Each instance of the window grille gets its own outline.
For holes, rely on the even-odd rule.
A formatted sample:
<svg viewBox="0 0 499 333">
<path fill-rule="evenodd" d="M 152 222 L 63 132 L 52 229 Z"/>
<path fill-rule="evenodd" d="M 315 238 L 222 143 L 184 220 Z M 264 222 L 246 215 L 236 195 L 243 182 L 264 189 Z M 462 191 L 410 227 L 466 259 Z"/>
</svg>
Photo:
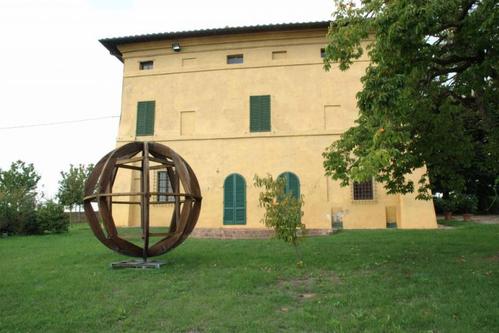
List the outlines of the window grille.
<svg viewBox="0 0 499 333">
<path fill-rule="evenodd" d="M 157 178 L 157 188 L 159 193 L 164 193 L 173 192 L 172 184 L 171 184 L 167 171 L 158 171 Z M 157 197 L 157 201 L 160 202 L 173 202 L 175 201 L 175 197 L 173 196 L 162 194 L 158 194 Z"/>
<path fill-rule="evenodd" d="M 356 200 L 373 200 L 374 198 L 374 192 L 373 183 L 372 179 L 367 181 L 361 182 L 354 182 L 353 187 L 353 199 Z"/>
</svg>

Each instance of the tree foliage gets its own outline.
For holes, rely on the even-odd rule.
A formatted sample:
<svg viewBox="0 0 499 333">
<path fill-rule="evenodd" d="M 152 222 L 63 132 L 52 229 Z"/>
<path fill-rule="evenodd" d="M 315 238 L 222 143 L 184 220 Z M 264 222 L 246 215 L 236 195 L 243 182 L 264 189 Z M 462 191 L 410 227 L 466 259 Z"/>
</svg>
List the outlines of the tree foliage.
<svg viewBox="0 0 499 333">
<path fill-rule="evenodd" d="M 59 187 L 57 197 L 59 201 L 62 205 L 70 207 L 71 211 L 75 206 L 79 206 L 83 204 L 84 192 L 84 187 L 86 180 L 90 174 L 93 168 L 92 164 L 86 166 L 82 164 L 75 166 L 71 164 L 69 169 L 65 172 L 61 170 L 61 179 L 59 182 Z"/>
<path fill-rule="evenodd" d="M 285 180 L 282 176 L 275 180 L 269 175 L 262 178 L 255 174 L 254 181 L 254 185 L 258 188 L 262 188 L 262 192 L 259 195 L 259 205 L 265 209 L 265 213 L 262 222 L 268 227 L 274 230 L 275 238 L 280 239 L 289 244 L 294 246 L 299 260 L 297 265 L 302 266 L 303 264 L 298 248 L 299 243 L 306 232 L 305 225 L 301 222 L 303 201 L 303 196 L 297 198 L 290 192 L 286 193 L 285 188 Z"/>
<path fill-rule="evenodd" d="M 480 186 L 490 192 L 490 187 L 499 173 L 499 100 L 498 88 L 499 6 L 496 0 L 367 0 L 359 1 L 337 0 L 333 23 L 328 33 L 329 43 L 326 49 L 325 68 L 329 69 L 337 61 L 341 70 L 346 70 L 367 51 L 371 61 L 362 80 L 363 89 L 357 95 L 359 115 L 355 126 L 348 130 L 324 152 L 326 173 L 346 185 L 352 180 L 362 180 L 372 177 L 385 184 L 388 193 L 406 193 L 418 190 L 418 198 L 429 198 L 429 179 L 435 191 L 477 191 Z M 416 183 L 407 176 L 416 169 L 427 166 L 427 171 Z"/>
<path fill-rule="evenodd" d="M 33 165 L 21 161 L 17 161 L 12 163 L 9 169 L 5 170 L 0 170 L 0 231 L 8 233 L 38 233 L 36 225 L 36 207 L 37 185 L 40 178 Z"/>
<path fill-rule="evenodd" d="M 39 205 L 36 212 L 37 219 L 37 223 L 40 233 L 51 232 L 56 233 L 60 233 L 67 232 L 69 227 L 69 219 L 67 215 L 64 211 L 64 206 L 58 203 L 51 200 L 49 200 L 44 203 Z"/>
</svg>

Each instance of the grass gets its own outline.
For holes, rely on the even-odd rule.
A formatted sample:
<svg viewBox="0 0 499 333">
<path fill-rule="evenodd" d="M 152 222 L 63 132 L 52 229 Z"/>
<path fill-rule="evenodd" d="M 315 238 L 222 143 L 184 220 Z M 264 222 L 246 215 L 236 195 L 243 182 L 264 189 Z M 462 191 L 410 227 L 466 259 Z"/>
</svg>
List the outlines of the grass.
<svg viewBox="0 0 499 333">
<path fill-rule="evenodd" d="M 445 220 L 443 219 L 438 221 L 438 224 L 445 226 L 452 227 L 460 227 L 469 225 L 473 225 L 473 222 L 469 221 L 459 220 Z"/>
<path fill-rule="evenodd" d="M 469 223 L 453 229 L 424 231 L 383 230 L 373 231 L 344 231 L 333 236 L 310 238 L 303 243 L 305 269 L 296 268 L 293 249 L 276 240 L 210 240 L 190 239 L 170 253 L 160 257 L 169 263 L 160 270 L 111 270 L 108 263 L 124 259 L 98 243 L 86 226 L 75 227 L 66 235 L 0 238 L 0 332 L 121 332 L 346 332 L 359 331 L 382 332 L 491 332 L 499 330 L 499 225 L 478 225 Z"/>
</svg>

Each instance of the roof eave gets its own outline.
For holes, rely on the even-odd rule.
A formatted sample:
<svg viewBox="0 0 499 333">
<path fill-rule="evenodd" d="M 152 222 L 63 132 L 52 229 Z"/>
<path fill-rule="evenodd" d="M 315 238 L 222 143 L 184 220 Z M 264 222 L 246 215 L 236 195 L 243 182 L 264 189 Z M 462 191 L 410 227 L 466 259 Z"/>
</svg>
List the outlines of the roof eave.
<svg viewBox="0 0 499 333">
<path fill-rule="evenodd" d="M 99 42 L 109 50 L 110 54 L 114 56 L 123 62 L 123 56 L 118 47 L 119 45 L 143 42 L 155 41 L 169 39 L 175 39 L 193 37 L 200 37 L 220 35 L 225 35 L 251 33 L 257 32 L 295 30 L 321 28 L 329 27 L 331 21 L 317 21 L 315 22 L 289 23 L 262 25 L 250 26 L 233 27 L 210 29 L 173 32 L 140 35 L 100 39 Z"/>
</svg>

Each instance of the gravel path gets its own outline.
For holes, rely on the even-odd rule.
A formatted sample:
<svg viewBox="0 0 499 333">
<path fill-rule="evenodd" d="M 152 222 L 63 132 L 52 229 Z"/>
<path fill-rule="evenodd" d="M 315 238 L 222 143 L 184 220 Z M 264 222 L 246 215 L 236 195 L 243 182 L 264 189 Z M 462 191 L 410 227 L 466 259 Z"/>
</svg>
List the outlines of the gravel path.
<svg viewBox="0 0 499 333">
<path fill-rule="evenodd" d="M 472 216 L 472 220 L 471 222 L 482 224 L 499 224 L 499 215 L 474 215 Z M 460 215 L 453 215 L 453 219 L 456 220 L 463 220 L 463 217 Z M 437 215 L 437 219 L 444 219 L 444 216 L 439 215 L 438 217 Z M 440 227 L 445 228 L 445 226 L 439 226 L 440 229 Z"/>
</svg>

